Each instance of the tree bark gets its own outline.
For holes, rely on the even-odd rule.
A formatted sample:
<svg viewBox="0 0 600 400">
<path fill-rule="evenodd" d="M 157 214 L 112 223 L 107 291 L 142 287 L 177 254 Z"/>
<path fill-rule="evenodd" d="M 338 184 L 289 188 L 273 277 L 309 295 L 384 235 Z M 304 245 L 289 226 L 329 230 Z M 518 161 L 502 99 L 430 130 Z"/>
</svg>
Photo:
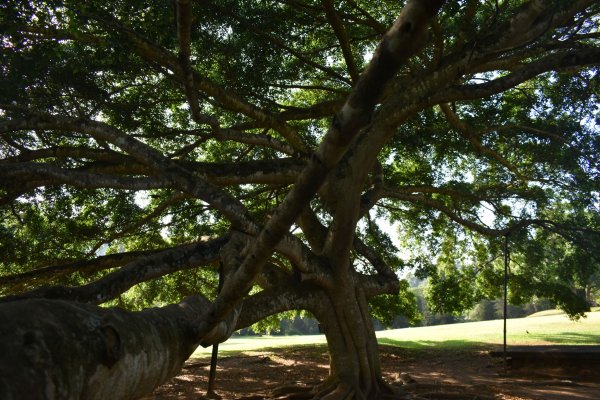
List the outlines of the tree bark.
<svg viewBox="0 0 600 400">
<path fill-rule="evenodd" d="M 358 293 L 357 296 L 334 299 L 335 322 L 326 324 L 325 328 L 331 352 L 331 375 L 339 384 L 338 388 L 327 398 L 336 398 L 336 392 L 340 393 L 348 390 L 360 393 L 365 397 L 377 391 L 381 374 L 374 330 L 368 315 L 364 315 L 364 310 L 360 303 L 365 299 Z"/>
<path fill-rule="evenodd" d="M 329 302 L 325 302 L 315 313 L 325 331 L 328 345 L 330 360 L 330 370 L 328 379 L 311 391 L 314 398 L 331 400 L 344 399 L 370 399 L 381 398 L 394 393 L 393 389 L 383 381 L 380 365 L 377 343 L 374 329 L 367 305 L 367 299 L 364 292 L 360 287 L 353 284 L 344 284 L 338 286 L 335 292 L 328 292 Z"/>
<path fill-rule="evenodd" d="M 56 300 L 36 299 L 9 302 L 0 304 L 0 399 L 5 400 L 16 400 L 21 399 L 44 400 L 77 399 L 81 400 L 134 399 L 149 393 L 156 387 L 177 374 L 185 361 L 198 346 L 188 323 L 192 317 L 203 313 L 208 307 L 208 301 L 202 297 L 194 296 L 177 305 L 150 309 L 134 313 L 115 308 L 107 309 L 79 303 Z"/>
</svg>

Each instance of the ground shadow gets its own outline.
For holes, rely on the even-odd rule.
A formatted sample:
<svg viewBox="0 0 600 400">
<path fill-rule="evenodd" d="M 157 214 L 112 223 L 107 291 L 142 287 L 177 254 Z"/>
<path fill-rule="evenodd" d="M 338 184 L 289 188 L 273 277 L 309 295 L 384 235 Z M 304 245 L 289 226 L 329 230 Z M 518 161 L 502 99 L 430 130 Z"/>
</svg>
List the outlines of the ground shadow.
<svg viewBox="0 0 600 400">
<path fill-rule="evenodd" d="M 412 340 L 408 341 L 386 338 L 379 338 L 378 341 L 380 345 L 387 345 L 406 349 L 421 350 L 457 350 L 461 349 L 478 350 L 496 350 L 502 345 L 458 339 L 454 340 L 437 341 L 425 340 Z"/>
<path fill-rule="evenodd" d="M 532 333 L 528 334 L 528 337 L 537 340 L 560 344 L 564 344 L 565 343 L 569 344 L 574 343 L 590 345 L 596 345 L 600 344 L 600 333 L 592 333 L 570 332 L 562 332 L 558 334 L 544 334 Z"/>
<path fill-rule="evenodd" d="M 407 374 L 416 382 L 406 386 L 408 390 L 413 390 L 419 393 L 431 393 L 436 399 L 509 398 L 556 400 L 561 399 L 596 400 L 600 398 L 600 381 L 582 382 L 569 378 L 557 378 L 545 376 L 530 376 L 521 372 L 504 374 L 501 360 L 491 357 L 488 350 L 495 346 L 458 340 L 445 342 L 421 341 L 418 348 L 403 348 L 400 341 L 386 339 L 380 346 L 380 356 L 383 375 L 387 382 L 398 383 L 403 373 Z M 329 368 L 326 345 L 319 344 L 285 348 L 272 349 L 229 357 L 220 357 L 217 372 L 216 392 L 224 399 L 248 400 L 269 399 L 273 390 L 283 385 L 315 385 L 327 378 Z M 188 362 L 180 374 L 159 388 L 147 399 L 158 400 L 197 400 L 203 398 L 207 388 L 209 365 L 209 359 L 195 360 Z"/>
</svg>

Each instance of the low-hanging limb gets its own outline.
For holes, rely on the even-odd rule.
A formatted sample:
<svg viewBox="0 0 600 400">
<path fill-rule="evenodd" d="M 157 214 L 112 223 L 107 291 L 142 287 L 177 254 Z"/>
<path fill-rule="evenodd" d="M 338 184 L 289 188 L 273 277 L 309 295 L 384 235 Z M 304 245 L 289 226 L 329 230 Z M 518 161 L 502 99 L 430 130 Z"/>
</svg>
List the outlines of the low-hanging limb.
<svg viewBox="0 0 600 400">
<path fill-rule="evenodd" d="M 50 186 L 62 184 L 66 184 L 83 188 L 115 188 L 120 189 L 143 190 L 157 189 L 167 187 L 171 184 L 168 180 L 158 177 L 132 177 L 88 172 L 75 169 L 68 169 L 49 164 L 39 163 L 28 163 L 4 163 L 3 167 L 0 171 L 0 186 L 9 191 L 20 191 L 24 183 L 36 182 L 36 186 Z"/>
<path fill-rule="evenodd" d="M 237 330 L 245 328 L 271 315 L 290 310 L 307 310 L 313 313 L 328 302 L 326 294 L 320 287 L 308 282 L 297 283 L 290 280 L 289 284 L 284 283 L 248 296 L 243 301 L 242 312 L 239 317 L 235 329 Z"/>
<path fill-rule="evenodd" d="M 223 214 L 235 225 L 247 232 L 252 233 L 257 232 L 258 227 L 252 220 L 246 208 L 239 201 L 229 194 L 196 175 L 181 164 L 166 157 L 150 146 L 102 122 L 27 111 L 27 118 L 16 118 L 3 123 L 0 127 L 1 131 L 8 130 L 51 129 L 66 131 L 78 131 L 87 134 L 96 139 L 111 143 L 154 170 L 157 175 L 169 182 L 169 186 L 180 190 L 209 203 Z M 13 107 L 9 105 L 2 105 L 3 109 L 12 111 Z M 16 112 L 23 113 L 25 110 L 18 108 Z"/>
<path fill-rule="evenodd" d="M 217 261 L 220 257 L 219 251 L 229 240 L 228 235 L 220 238 L 206 240 L 161 251 L 151 255 L 142 257 L 123 266 L 116 271 L 86 285 L 76 287 L 54 286 L 47 286 L 24 293 L 0 298 L 0 302 L 10 302 L 27 299 L 39 298 L 67 300 L 91 304 L 102 304 L 120 295 L 136 284 L 178 271 L 189 269 Z"/>
<path fill-rule="evenodd" d="M 0 352 L 3 361 L 0 365 L 0 397 L 7 400 L 27 398 L 35 399 L 60 398 L 75 398 L 85 400 L 125 400 L 136 399 L 151 393 L 153 389 L 179 373 L 185 361 L 199 345 L 188 322 L 207 311 L 209 302 L 201 296 L 193 296 L 180 303 L 160 308 L 147 309 L 140 312 L 127 312 L 119 308 L 105 308 L 87 304 L 45 299 L 31 299 L 8 303 L 0 303 Z"/>
<path fill-rule="evenodd" d="M 77 272 L 84 275 L 88 275 L 111 268 L 117 268 L 135 261 L 143 257 L 148 257 L 163 251 L 164 249 L 155 250 L 137 251 L 106 255 L 97 257 L 93 259 L 72 261 L 65 260 L 54 265 L 50 265 L 39 267 L 29 271 L 10 275 L 0 276 L 0 283 L 3 293 L 8 294 L 19 291 L 19 288 L 24 288 L 46 284 L 61 278 Z"/>
</svg>

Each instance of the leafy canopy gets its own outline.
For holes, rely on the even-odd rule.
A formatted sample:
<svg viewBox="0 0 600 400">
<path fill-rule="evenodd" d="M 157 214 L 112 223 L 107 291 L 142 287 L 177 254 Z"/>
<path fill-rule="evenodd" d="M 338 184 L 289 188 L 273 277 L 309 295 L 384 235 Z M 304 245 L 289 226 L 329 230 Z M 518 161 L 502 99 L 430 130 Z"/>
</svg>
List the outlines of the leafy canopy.
<svg viewBox="0 0 600 400">
<path fill-rule="evenodd" d="M 188 47 L 174 2 L 134 1 L 7 1 L 0 5 L 1 50 L 0 59 L 0 276 L 0 294 L 9 295 L 48 285 L 80 286 L 98 281 L 142 259 L 207 238 L 223 237 L 232 226 L 252 235 L 272 217 L 318 145 L 403 3 L 396 1 L 255 1 L 237 0 L 192 2 Z M 441 310 L 458 311 L 471 307 L 479 298 L 497 296 L 500 284 L 502 237 L 508 235 L 512 252 L 511 295 L 516 302 L 535 295 L 550 297 L 573 315 L 585 308 L 571 290 L 598 276 L 597 248 L 600 178 L 598 18 L 600 6 L 596 1 L 449 1 L 432 25 L 428 45 L 396 75 L 380 100 L 371 121 L 324 186 L 292 233 L 303 250 L 319 256 L 322 233 L 357 236 L 349 257 L 358 274 L 388 276 L 410 266 L 422 277 L 430 277 L 429 299 Z M 130 307 L 172 302 L 198 291 L 214 299 L 219 256 L 194 262 L 176 264 L 150 277 L 141 273 L 108 297 Z M 373 299 L 372 310 L 384 320 L 391 320 L 390 309 L 415 318 L 413 302 L 402 284 L 400 297 Z M 290 275 L 302 270 L 289 252 L 278 250 L 269 266 Z M 357 202 L 360 223 L 340 234 L 343 202 Z M 397 228 L 401 253 L 382 225 L 384 219 Z M 195 189 L 200 180 L 209 184 Z"/>
</svg>

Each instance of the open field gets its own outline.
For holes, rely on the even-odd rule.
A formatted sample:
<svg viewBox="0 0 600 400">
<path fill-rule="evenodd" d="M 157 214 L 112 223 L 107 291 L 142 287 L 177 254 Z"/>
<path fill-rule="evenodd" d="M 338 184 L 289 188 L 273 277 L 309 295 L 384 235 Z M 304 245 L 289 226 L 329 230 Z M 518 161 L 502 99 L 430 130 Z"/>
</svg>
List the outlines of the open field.
<svg viewBox="0 0 600 400">
<path fill-rule="evenodd" d="M 589 345 L 600 344 L 600 312 L 591 312 L 584 318 L 578 321 L 572 321 L 563 314 L 558 314 L 529 318 L 507 319 L 507 345 L 536 345 L 559 344 L 566 345 L 570 344 Z M 498 345 L 503 343 L 503 320 L 486 321 L 403 329 L 377 332 L 380 343 L 396 345 L 409 348 L 430 347 L 458 347 L 475 345 Z"/>
<path fill-rule="evenodd" d="M 527 316 L 527 318 L 556 315 L 565 315 L 564 311 L 556 309 L 551 309 L 549 310 L 541 311 Z M 591 307 L 591 311 L 593 312 L 600 311 L 600 307 Z"/>
<path fill-rule="evenodd" d="M 485 347 L 501 345 L 502 341 L 503 321 L 499 320 L 486 321 L 380 331 L 376 333 L 380 343 L 413 349 L 438 348 Z M 507 337 L 508 345 L 578 344 L 589 345 L 600 345 L 600 311 L 587 313 L 587 317 L 577 321 L 570 321 L 564 314 L 551 313 L 533 318 L 508 319 L 507 324 Z M 227 342 L 220 344 L 219 355 L 231 355 L 243 353 L 251 354 L 273 348 L 294 347 L 305 345 L 325 345 L 325 335 L 308 335 L 301 336 L 232 337 Z M 208 348 L 199 348 L 192 357 L 199 358 L 209 357 L 212 349 Z"/>
<path fill-rule="evenodd" d="M 598 370 L 582 366 L 569 366 L 538 365 L 533 369 L 505 370 L 502 359 L 491 357 L 487 350 L 500 350 L 502 341 L 502 320 L 402 329 L 376 332 L 381 344 L 379 351 L 383 377 L 389 383 L 397 382 L 400 373 L 406 373 L 417 382 L 416 386 L 406 389 L 418 394 L 434 392 L 438 399 L 469 399 L 480 398 L 513 400 L 600 400 L 600 376 Z M 327 377 L 329 364 L 324 335 L 307 336 L 269 337 L 234 337 L 220 345 L 216 390 L 225 399 L 251 400 L 272 398 L 275 388 L 288 385 L 317 384 Z M 587 317 L 577 322 L 555 312 L 549 312 L 540 316 L 508 320 L 508 345 L 574 344 L 583 345 L 600 344 L 600 312 L 589 313 Z M 208 380 L 211 348 L 198 349 L 179 374 L 157 389 L 149 399 L 158 400 L 197 400 L 205 396 Z"/>
</svg>

